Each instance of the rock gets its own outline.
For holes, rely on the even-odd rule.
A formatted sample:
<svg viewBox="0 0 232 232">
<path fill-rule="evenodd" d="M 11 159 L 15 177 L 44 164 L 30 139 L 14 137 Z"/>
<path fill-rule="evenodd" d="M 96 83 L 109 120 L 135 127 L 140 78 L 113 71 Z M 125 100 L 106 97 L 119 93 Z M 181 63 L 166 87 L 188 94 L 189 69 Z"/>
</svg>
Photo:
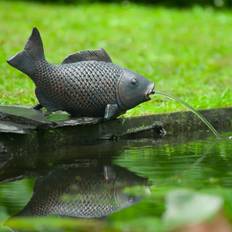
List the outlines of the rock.
<svg viewBox="0 0 232 232">
<path fill-rule="evenodd" d="M 49 124 L 51 124 L 51 122 L 47 120 L 43 113 L 37 110 L 32 109 L 32 108 L 20 106 L 0 106 L 0 121 L 8 121 L 14 123 L 30 125 L 35 126 Z"/>
<path fill-rule="evenodd" d="M 11 133 L 22 134 L 26 134 L 30 132 L 30 130 L 36 129 L 36 127 L 31 125 L 28 125 L 20 124 L 8 121 L 0 121 L 0 133 Z"/>
</svg>

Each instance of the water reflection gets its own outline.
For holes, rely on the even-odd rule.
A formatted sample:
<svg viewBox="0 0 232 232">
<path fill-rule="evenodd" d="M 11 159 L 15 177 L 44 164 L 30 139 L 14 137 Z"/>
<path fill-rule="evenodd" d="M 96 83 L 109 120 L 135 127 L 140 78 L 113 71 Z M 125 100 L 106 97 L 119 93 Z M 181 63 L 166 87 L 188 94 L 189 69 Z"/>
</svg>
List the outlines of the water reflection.
<svg viewBox="0 0 232 232">
<path fill-rule="evenodd" d="M 232 186 L 232 144 L 230 140 L 228 140 L 228 134 L 225 134 L 225 139 L 208 138 L 199 140 L 195 140 L 182 144 L 164 144 L 160 146 L 147 146 L 143 149 L 131 148 L 125 151 L 115 159 L 114 163 L 127 168 L 138 175 L 148 177 L 152 184 L 160 187 L 165 186 L 169 187 L 172 186 L 188 188 L 197 188 L 195 189 L 210 187 L 215 187 L 215 186 L 231 188 Z"/>
<path fill-rule="evenodd" d="M 191 140 L 181 137 L 170 140 L 166 138 L 159 140 L 132 140 L 120 141 L 91 145 L 81 145 L 61 148 L 53 151 L 41 148 L 39 153 L 22 152 L 18 149 L 11 153 L 2 152 L 0 156 L 0 179 L 6 183 L 0 185 L 0 221 L 2 212 L 6 212 L 5 220 L 10 217 L 18 220 L 20 216 L 32 216 L 31 220 L 39 216 L 56 215 L 60 222 L 68 217 L 69 220 L 86 221 L 82 218 L 102 218 L 106 220 L 87 220 L 95 223 L 116 222 L 122 226 L 126 223 L 132 223 L 138 220 L 145 223 L 147 218 L 155 218 L 157 222 L 162 223 L 162 216 L 166 207 L 164 199 L 167 193 L 171 190 L 179 187 L 184 188 L 198 189 L 215 188 L 224 191 L 230 190 L 232 186 L 232 145 L 231 140 L 225 139 L 218 140 L 214 138 L 196 138 Z M 149 196 L 142 199 L 138 188 L 125 192 L 125 187 L 142 186 L 147 186 L 151 184 Z M 28 217 L 22 217 L 28 222 Z M 13 181 L 21 178 L 21 181 Z M 224 135 L 228 139 L 228 134 Z M 133 192 L 133 196 L 128 194 Z"/>
<path fill-rule="evenodd" d="M 147 184 L 146 178 L 142 178 L 127 170 L 113 165 L 106 166 L 97 161 L 84 164 L 82 163 L 77 163 L 58 167 L 52 170 L 46 175 L 37 179 L 35 185 L 32 197 L 28 204 L 26 206 L 17 216 L 43 216 L 52 215 L 87 218 L 99 218 L 104 217 L 116 211 L 130 206 L 138 201 L 140 197 L 131 196 L 124 192 L 124 188 L 130 186 Z"/>
</svg>

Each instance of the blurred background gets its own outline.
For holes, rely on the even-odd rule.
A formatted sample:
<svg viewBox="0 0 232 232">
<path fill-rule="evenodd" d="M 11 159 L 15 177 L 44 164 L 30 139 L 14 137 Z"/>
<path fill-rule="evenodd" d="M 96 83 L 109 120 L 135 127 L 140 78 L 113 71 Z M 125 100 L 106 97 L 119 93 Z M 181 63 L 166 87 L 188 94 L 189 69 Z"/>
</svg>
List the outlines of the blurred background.
<svg viewBox="0 0 232 232">
<path fill-rule="evenodd" d="M 230 106 L 232 101 L 232 68 L 232 40 L 231 31 L 232 25 L 231 0 L 205 0 L 147 1 L 123 1 L 117 0 L 113 1 L 73 0 L 39 0 L 35 1 L 29 0 L 22 1 L 16 0 L 1 1 L 0 2 L 0 83 L 0 104 L 14 104 L 31 105 L 37 102 L 34 93 L 34 84 L 27 76 L 12 68 L 6 63 L 7 59 L 23 49 L 24 45 L 34 26 L 38 27 L 42 36 L 47 60 L 52 63 L 59 63 L 68 55 L 80 50 L 103 48 L 108 52 L 114 62 L 137 72 L 154 81 L 158 90 L 162 90 L 179 97 L 197 109 L 203 109 Z M 164 98 L 156 96 L 152 101 L 143 104 L 128 112 L 128 116 L 185 110 L 178 103 L 169 101 Z"/>
<path fill-rule="evenodd" d="M 232 25 L 231 0 L 177 0 L 173 1 L 143 0 L 126 1 L 116 0 L 112 1 L 78 0 L 27 0 L 23 1 L 17 0 L 1 0 L 0 8 L 0 104 L 11 104 L 32 105 L 37 103 L 34 92 L 34 85 L 28 77 L 6 63 L 7 59 L 22 50 L 34 26 L 40 30 L 44 45 L 46 58 L 50 63 L 61 63 L 66 56 L 80 50 L 104 48 L 112 58 L 113 62 L 137 72 L 155 82 L 157 90 L 165 91 L 182 99 L 197 109 L 204 109 L 231 106 L 232 100 L 232 68 L 232 40 L 231 31 Z M 162 97 L 156 96 L 150 101 L 128 111 L 127 116 L 150 114 L 185 110 L 179 103 L 173 102 Z"/>
<path fill-rule="evenodd" d="M 5 60 L 22 50 L 34 26 L 40 30 L 43 41 L 47 60 L 52 63 L 61 63 L 66 56 L 80 50 L 104 48 L 112 58 L 113 62 L 137 72 L 154 81 L 158 90 L 162 90 L 179 97 L 197 109 L 204 109 L 222 107 L 228 107 L 232 105 L 232 0 L 143 0 L 126 1 L 116 0 L 112 1 L 76 0 L 27 0 L 23 1 L 15 0 L 0 0 L 0 104 L 32 105 L 37 103 L 34 92 L 34 84 L 27 76 L 9 66 Z M 10 182 L 0 187 L 0 220 L 4 219 L 20 210 L 29 199 L 32 193 L 33 182 L 29 179 L 17 182 Z M 185 110 L 182 106 L 177 103 L 155 95 L 152 100 L 129 111 L 126 116 L 150 114 Z"/>
<path fill-rule="evenodd" d="M 30 1 L 47 2 L 51 2 L 55 3 L 59 2 L 60 3 L 90 3 L 103 2 L 107 3 L 111 2 L 118 3 L 135 3 L 154 4 L 173 6 L 180 7 L 185 7 L 195 5 L 211 5 L 217 7 L 227 7 L 232 6 L 232 1 L 230 0 L 132 0 L 128 1 L 124 0 L 27 0 Z"/>
</svg>

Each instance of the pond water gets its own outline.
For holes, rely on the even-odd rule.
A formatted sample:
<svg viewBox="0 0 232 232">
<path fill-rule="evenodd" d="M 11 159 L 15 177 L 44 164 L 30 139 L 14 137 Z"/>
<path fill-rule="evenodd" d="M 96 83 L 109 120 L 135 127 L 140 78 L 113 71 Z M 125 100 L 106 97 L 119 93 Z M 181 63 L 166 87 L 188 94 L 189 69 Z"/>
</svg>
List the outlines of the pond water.
<svg viewBox="0 0 232 232">
<path fill-rule="evenodd" d="M 170 201 L 170 193 L 178 191 L 186 197 L 181 197 L 187 205 L 182 212 L 183 216 L 187 214 L 189 209 L 207 212 L 214 210 L 204 211 L 204 202 L 210 200 L 206 207 L 215 203 L 219 211 L 225 211 L 225 216 L 229 221 L 232 216 L 232 143 L 228 138 L 232 133 L 223 133 L 224 139 L 217 139 L 206 134 L 200 136 L 201 138 L 188 137 L 184 135 L 174 139 L 168 138 L 152 140 L 148 139 L 105 142 L 100 144 L 65 147 L 57 152 L 43 152 L 36 154 L 14 154 L 0 153 L 0 162 L 1 166 L 0 177 L 0 219 L 3 224 L 0 231 L 123 231 L 166 231 L 176 228 L 176 221 L 169 220 Z M 192 204 L 192 197 L 189 198 L 188 193 L 195 194 L 206 197 L 200 208 L 192 209 L 193 205 L 197 208 L 197 202 L 201 202 L 201 198 L 196 197 L 196 203 Z M 190 216 L 190 222 L 196 218 L 196 214 Z M 187 219 L 183 217 L 183 225 Z M 219 203 L 224 201 L 224 206 Z"/>
</svg>

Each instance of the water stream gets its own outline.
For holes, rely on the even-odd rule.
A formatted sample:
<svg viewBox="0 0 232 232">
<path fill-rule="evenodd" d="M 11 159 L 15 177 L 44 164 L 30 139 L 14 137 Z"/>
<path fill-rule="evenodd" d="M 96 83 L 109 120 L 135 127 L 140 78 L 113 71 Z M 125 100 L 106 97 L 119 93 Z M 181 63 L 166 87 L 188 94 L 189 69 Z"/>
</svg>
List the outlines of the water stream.
<svg viewBox="0 0 232 232">
<path fill-rule="evenodd" d="M 167 93 L 162 91 L 156 91 L 156 94 L 167 97 L 167 98 L 175 101 L 181 104 L 187 108 L 199 118 L 209 129 L 217 138 L 218 138 L 222 137 L 220 135 L 210 122 L 200 113 L 198 112 L 192 107 L 188 104 L 182 100 Z"/>
</svg>

